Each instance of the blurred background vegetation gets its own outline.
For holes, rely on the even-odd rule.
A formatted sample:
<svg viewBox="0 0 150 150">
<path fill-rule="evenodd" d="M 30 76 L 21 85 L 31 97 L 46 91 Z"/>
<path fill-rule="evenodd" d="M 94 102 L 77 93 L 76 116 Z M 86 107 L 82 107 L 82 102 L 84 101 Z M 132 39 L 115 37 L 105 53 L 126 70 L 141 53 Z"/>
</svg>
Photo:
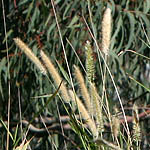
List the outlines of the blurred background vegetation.
<svg viewBox="0 0 150 150">
<path fill-rule="evenodd" d="M 102 81 L 96 49 L 96 47 L 84 21 L 84 16 L 93 33 L 100 47 L 101 47 L 101 24 L 103 13 L 106 7 L 110 7 L 112 11 L 112 36 L 110 49 L 109 66 L 112 73 L 125 107 L 128 108 L 132 107 L 132 102 L 137 101 L 139 107 L 141 107 L 140 112 L 143 112 L 147 110 L 150 102 L 149 98 L 150 86 L 150 62 L 149 64 L 150 56 L 149 43 L 150 31 L 150 0 L 62 0 L 54 0 L 55 7 L 65 48 L 70 69 L 73 73 L 73 65 L 75 64 L 83 70 L 72 48 L 66 40 L 69 40 L 79 57 L 85 67 L 85 43 L 88 39 L 91 42 L 93 50 L 95 65 L 95 81 L 99 94 L 102 90 Z M 12 38 L 18 37 L 24 41 L 40 59 L 39 53 L 42 48 L 53 62 L 58 69 L 60 74 L 67 84 L 68 88 L 72 87 L 67 77 L 68 71 L 54 14 L 50 0 L 10 0 L 4 2 L 7 37 L 9 57 L 9 74 L 7 69 L 8 65 L 6 42 L 6 37 L 4 27 L 4 19 L 2 5 L 2 1 L 0 4 L 0 63 L 0 116 L 2 121 L 7 121 L 8 109 L 8 100 L 9 94 L 8 85 L 10 81 L 11 92 L 10 95 L 11 100 L 10 121 L 10 131 L 14 137 L 17 124 L 19 125 L 18 133 L 16 135 L 17 140 L 13 143 L 10 139 L 10 149 L 21 142 L 22 134 L 20 130 L 20 114 L 19 105 L 21 105 L 21 118 L 28 121 L 31 121 L 36 113 L 42 108 L 48 98 L 32 98 L 38 96 L 52 94 L 55 90 L 52 85 L 45 76 L 42 75 L 36 67 L 16 46 Z M 67 149 L 84 149 L 81 141 L 78 137 L 78 135 L 71 130 L 64 129 L 64 134 L 61 130 L 50 132 L 51 137 L 45 134 L 39 137 L 34 137 L 30 144 L 30 149 L 55 149 L 53 142 L 56 144 L 57 149 L 65 149 L 67 145 Z M 62 116 L 67 114 L 61 102 L 57 96 L 54 101 L 53 99 L 42 112 L 41 115 L 47 117 L 53 117 L 59 120 L 59 113 Z M 149 116 L 140 119 L 142 139 L 141 149 L 148 149 L 150 144 L 149 137 L 150 132 L 149 125 Z M 106 84 L 108 85 L 106 87 L 110 110 L 113 110 L 114 105 L 120 107 L 111 79 L 108 74 Z M 1 123 L 0 130 L 0 149 L 6 149 L 6 140 L 7 130 Z M 39 128 L 43 127 L 43 124 L 35 121 L 32 123 Z M 35 134 L 29 132 L 26 137 L 29 139 Z M 75 79 L 73 78 L 74 84 L 77 91 L 78 89 Z M 130 109 L 126 109 L 127 115 L 131 115 Z M 97 149 L 92 144 L 91 149 Z M 73 146 L 71 146 L 71 142 L 75 142 Z M 107 137 L 109 138 L 109 134 L 107 133 Z M 143 109 L 145 106 L 147 109 Z"/>
</svg>

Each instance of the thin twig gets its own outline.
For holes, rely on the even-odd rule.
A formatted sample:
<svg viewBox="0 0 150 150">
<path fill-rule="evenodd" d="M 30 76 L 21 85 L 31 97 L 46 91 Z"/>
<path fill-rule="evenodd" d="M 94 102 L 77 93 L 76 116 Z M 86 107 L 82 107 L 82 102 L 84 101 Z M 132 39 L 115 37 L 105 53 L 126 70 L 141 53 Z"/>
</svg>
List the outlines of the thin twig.
<svg viewBox="0 0 150 150">
<path fill-rule="evenodd" d="M 7 55 L 7 60 L 8 64 L 7 68 L 8 76 L 8 122 L 7 131 L 8 129 L 7 136 L 7 143 L 6 150 L 10 149 L 9 148 L 9 129 L 10 115 L 10 76 L 9 69 L 10 65 L 9 61 L 8 48 L 7 33 L 6 25 L 5 14 L 4 1 L 2 0 L 2 4 L 3 14 L 3 19 L 4 29 L 6 41 L 6 45 Z"/>
</svg>

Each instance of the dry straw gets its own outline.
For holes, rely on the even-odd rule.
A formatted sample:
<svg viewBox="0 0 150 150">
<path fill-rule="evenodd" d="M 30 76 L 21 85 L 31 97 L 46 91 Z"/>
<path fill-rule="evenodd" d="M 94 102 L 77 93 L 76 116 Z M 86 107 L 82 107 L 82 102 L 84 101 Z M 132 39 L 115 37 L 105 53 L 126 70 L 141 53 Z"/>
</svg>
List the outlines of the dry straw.
<svg viewBox="0 0 150 150">
<path fill-rule="evenodd" d="M 93 108 L 91 106 L 90 97 L 87 89 L 85 84 L 83 76 L 79 69 L 79 68 L 74 65 L 75 70 L 74 74 L 75 72 L 75 76 L 79 84 L 82 96 L 84 100 L 86 106 L 89 113 L 91 112 L 91 108 Z"/>
<path fill-rule="evenodd" d="M 37 67 L 38 68 L 40 69 L 41 73 L 43 73 L 45 76 L 47 72 L 46 70 L 40 61 L 37 57 L 36 55 L 35 57 L 35 55 L 32 51 L 22 40 L 18 38 L 14 38 L 14 40 L 16 44 L 28 57 Z"/>
<path fill-rule="evenodd" d="M 45 64 L 45 65 L 47 68 L 54 81 L 56 86 L 58 87 L 60 84 L 62 80 L 60 76 L 54 66 L 50 59 L 51 58 L 48 58 L 46 54 L 41 50 L 41 57 L 43 61 Z M 60 88 L 61 95 L 62 97 L 65 102 L 69 102 L 70 100 L 69 96 L 68 95 L 67 89 L 63 81 Z"/>
<path fill-rule="evenodd" d="M 70 90 L 69 93 L 71 97 L 71 99 L 77 103 L 78 107 L 79 110 L 83 118 L 84 120 L 85 118 L 86 123 L 91 131 L 94 137 L 97 137 L 98 135 L 97 129 L 95 124 L 93 120 L 91 118 L 86 109 L 81 101 L 78 97 L 79 96 L 77 96 L 73 93 L 74 92 Z"/>
<path fill-rule="evenodd" d="M 111 34 L 111 9 L 109 8 L 107 8 L 104 13 L 102 24 L 102 52 L 106 55 L 108 55 L 109 51 L 110 44 Z"/>
</svg>

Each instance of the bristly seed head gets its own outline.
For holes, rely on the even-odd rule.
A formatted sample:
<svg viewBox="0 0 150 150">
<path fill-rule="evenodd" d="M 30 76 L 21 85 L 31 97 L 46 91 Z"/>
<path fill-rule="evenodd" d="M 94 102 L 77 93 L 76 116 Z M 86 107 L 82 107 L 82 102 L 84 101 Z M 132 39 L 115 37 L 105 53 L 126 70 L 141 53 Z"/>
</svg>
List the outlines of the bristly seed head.
<svg viewBox="0 0 150 150">
<path fill-rule="evenodd" d="M 102 25 L 102 52 L 106 55 L 108 55 L 109 51 L 110 44 L 111 34 L 111 19 L 112 21 L 111 16 L 111 9 L 109 8 L 108 7 L 105 11 L 103 18 Z"/>
<path fill-rule="evenodd" d="M 63 83 L 61 84 L 60 91 L 62 97 L 65 102 L 68 103 L 70 101 L 70 97 L 69 97 L 67 89 L 64 83 L 65 82 L 62 82 L 62 80 L 62 79 L 57 71 L 55 67 L 51 61 L 51 60 L 41 49 L 40 55 L 41 53 L 41 57 L 45 65 L 54 81 L 56 86 L 58 87 L 59 86 L 61 82 Z"/>
<path fill-rule="evenodd" d="M 19 38 L 14 38 L 14 40 L 16 44 L 28 57 L 37 67 L 38 68 L 40 69 L 41 73 L 43 73 L 45 76 L 47 72 L 45 68 L 40 61 L 36 55 L 35 57 L 35 55 L 29 47 Z"/>
</svg>

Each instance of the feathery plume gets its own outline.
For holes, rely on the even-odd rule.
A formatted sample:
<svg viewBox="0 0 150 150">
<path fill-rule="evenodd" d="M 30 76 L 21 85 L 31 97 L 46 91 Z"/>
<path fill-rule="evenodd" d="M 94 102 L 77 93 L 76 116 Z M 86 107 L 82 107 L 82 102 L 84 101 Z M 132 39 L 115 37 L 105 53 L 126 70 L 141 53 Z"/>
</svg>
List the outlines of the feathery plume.
<svg viewBox="0 0 150 150">
<path fill-rule="evenodd" d="M 87 88 L 86 88 L 83 76 L 78 67 L 74 65 L 75 70 L 74 74 L 75 72 L 75 76 L 79 84 L 81 92 L 83 98 L 88 111 L 89 111 L 90 114 L 91 110 L 91 105 L 90 98 Z"/>
<path fill-rule="evenodd" d="M 110 45 L 111 33 L 111 9 L 109 8 L 107 8 L 104 13 L 102 24 L 102 52 L 106 55 L 108 55 Z"/>
<path fill-rule="evenodd" d="M 91 83 L 90 86 L 90 90 L 91 88 L 90 92 L 91 94 L 90 93 L 91 97 L 91 98 L 93 105 L 93 110 L 95 115 L 97 128 L 101 134 L 104 130 L 104 126 L 102 112 L 102 103 L 100 101 L 101 99 L 98 94 L 95 86 L 94 83 Z"/>
<path fill-rule="evenodd" d="M 58 87 L 60 84 L 62 80 L 60 76 L 54 66 L 50 59 L 51 58 L 48 58 L 46 54 L 41 50 L 40 55 L 41 53 L 41 57 L 43 61 L 45 64 L 45 65 L 47 68 L 54 81 L 56 86 Z M 70 100 L 67 90 L 66 86 L 65 85 L 63 81 L 60 88 L 60 91 L 64 101 L 67 102 L 71 101 Z"/>
<path fill-rule="evenodd" d="M 37 67 L 38 68 L 40 69 L 41 73 L 43 73 L 45 76 L 47 72 L 46 70 L 40 61 L 37 57 L 36 55 L 35 57 L 35 55 L 32 51 L 22 40 L 18 38 L 14 38 L 14 40 L 16 44 L 28 57 Z"/>
<path fill-rule="evenodd" d="M 86 122 L 86 123 L 91 131 L 94 137 L 97 137 L 98 135 L 98 134 L 95 123 L 94 122 L 91 118 L 86 109 L 81 101 L 78 97 L 78 96 L 74 94 L 72 90 L 69 91 L 69 92 L 71 99 L 77 103 L 78 107 L 79 110 L 84 120 L 85 118 Z"/>
<path fill-rule="evenodd" d="M 89 41 L 87 41 L 85 46 L 86 52 L 86 68 L 88 80 L 89 82 L 93 82 L 94 81 L 94 77 L 95 73 L 94 64 L 93 53 L 92 48 Z"/>
</svg>

